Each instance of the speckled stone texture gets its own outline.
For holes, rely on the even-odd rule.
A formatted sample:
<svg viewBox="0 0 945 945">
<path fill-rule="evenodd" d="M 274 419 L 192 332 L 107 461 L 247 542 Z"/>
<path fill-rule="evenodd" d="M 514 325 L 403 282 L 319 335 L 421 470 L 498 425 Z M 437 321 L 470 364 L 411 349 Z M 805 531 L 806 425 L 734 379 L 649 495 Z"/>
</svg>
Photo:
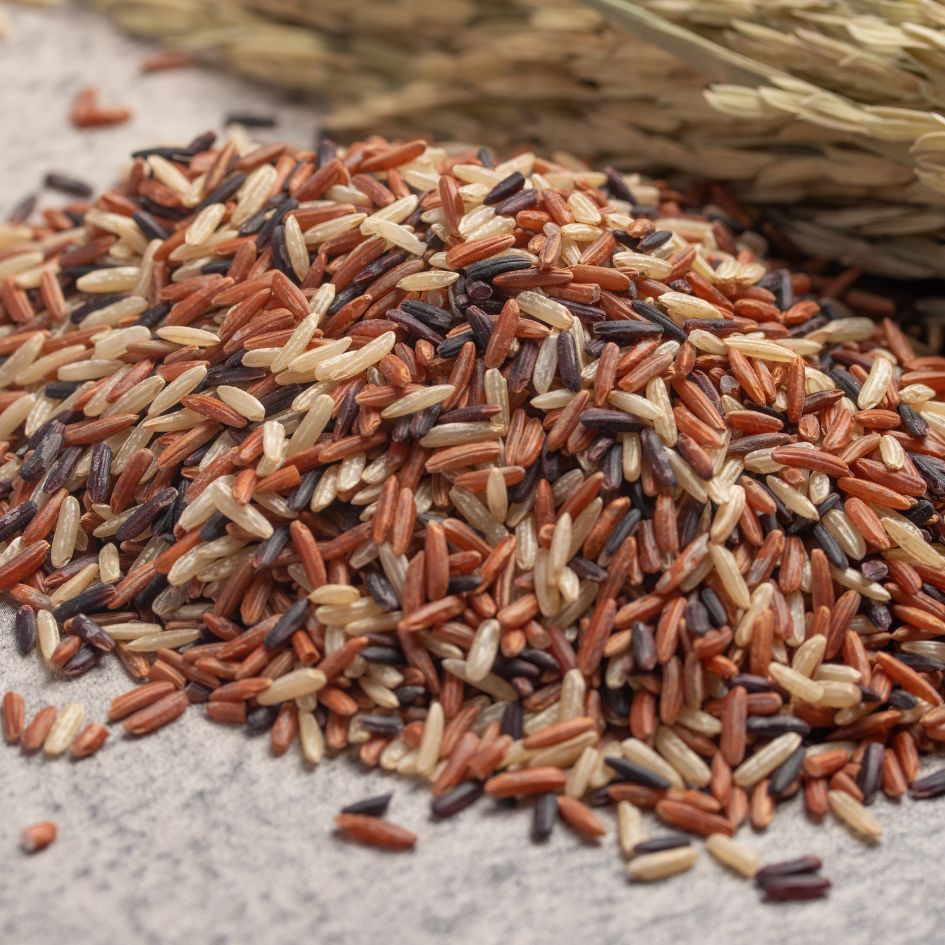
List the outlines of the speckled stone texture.
<svg viewBox="0 0 945 945">
<path fill-rule="evenodd" d="M 836 887 L 827 901 L 763 907 L 755 889 L 702 854 L 694 872 L 655 886 L 628 885 L 612 831 L 599 845 L 584 844 L 561 826 L 543 848 L 528 843 L 529 813 L 498 808 L 486 800 L 442 825 L 430 821 L 426 790 L 395 778 L 362 772 L 342 758 L 308 771 L 295 750 L 275 760 L 263 739 L 208 722 L 196 708 L 172 726 L 138 744 L 115 731 L 101 753 L 88 760 L 45 762 L 0 744 L 0 941 L 4 945 L 231 945 L 292 943 L 416 945 L 442 942 L 515 945 L 663 943 L 837 943 L 919 945 L 939 941 L 945 913 L 945 803 L 875 804 L 887 832 L 880 849 L 866 848 L 833 820 L 818 828 L 806 822 L 797 800 L 788 804 L 766 835 L 740 834 L 768 860 L 812 852 L 820 854 Z M 278 108 L 283 122 L 275 132 L 301 144 L 311 141 L 314 116 L 303 106 L 287 106 L 233 78 L 195 68 L 141 78 L 136 63 L 146 47 L 117 34 L 96 16 L 80 11 L 9 10 L 16 33 L 0 47 L 0 216 L 50 169 L 70 171 L 104 187 L 129 151 L 148 144 L 183 142 L 216 123 L 225 111 Z M 37 657 L 21 658 L 14 647 L 10 605 L 0 605 L 0 688 L 23 692 L 30 716 L 45 702 L 83 701 L 92 719 L 104 720 L 108 702 L 129 683 L 114 658 L 75 683 L 58 682 L 45 673 Z M 388 789 L 396 792 L 389 816 L 420 834 L 418 848 L 410 854 L 386 854 L 348 844 L 332 834 L 332 817 L 343 803 Z M 137 115 L 128 126 L 76 133 L 66 122 L 67 103 L 78 87 L 100 85 L 104 103 L 131 104 Z M 47 850 L 28 858 L 17 847 L 22 827 L 47 818 L 59 823 L 59 840 Z"/>
</svg>

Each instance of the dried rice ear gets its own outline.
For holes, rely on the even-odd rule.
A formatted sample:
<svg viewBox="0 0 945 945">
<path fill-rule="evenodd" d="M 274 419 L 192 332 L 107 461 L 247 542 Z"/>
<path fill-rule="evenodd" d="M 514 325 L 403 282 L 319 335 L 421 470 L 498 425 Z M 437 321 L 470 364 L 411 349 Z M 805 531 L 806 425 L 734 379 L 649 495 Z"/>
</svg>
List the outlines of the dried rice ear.
<svg viewBox="0 0 945 945">
<path fill-rule="evenodd" d="M 697 2 L 668 8 L 661 0 L 599 0 L 594 4 L 562 0 L 551 11 L 523 0 L 497 5 L 445 3 L 435 11 L 417 0 L 369 0 L 353 8 L 342 0 L 256 0 L 242 7 L 212 12 L 199 0 L 98 0 L 98 6 L 135 33 L 155 36 L 175 47 L 192 49 L 182 63 L 201 56 L 256 79 L 264 66 L 267 82 L 316 94 L 327 104 L 326 127 L 343 135 L 381 132 L 403 140 L 423 136 L 480 141 L 507 151 L 527 139 L 560 156 L 567 169 L 587 172 L 586 159 L 726 182 L 714 188 L 713 202 L 741 226 L 761 204 L 772 225 L 810 256 L 856 260 L 859 267 L 900 279 L 941 275 L 945 218 L 940 208 L 945 186 L 940 159 L 943 125 L 938 113 L 943 56 L 936 34 L 942 23 L 923 5 L 898 14 L 894 23 L 883 11 L 826 3 L 819 19 L 793 4 L 742 3 L 737 16 L 704 17 Z M 463 171 L 458 183 L 489 209 L 528 209 L 537 186 L 521 180 L 533 167 L 507 162 L 481 171 Z M 301 278 L 308 254 L 290 217 L 277 239 L 286 246 L 286 264 Z M 86 89 L 73 109 L 91 123 L 122 120 L 128 111 L 98 106 Z M 250 145 L 247 129 L 271 123 L 271 115 L 224 115 L 241 152 Z M 360 213 L 374 184 L 331 180 L 335 195 Z M 647 275 L 665 279 L 671 244 L 645 243 Z M 571 227 L 597 222 L 580 193 L 567 204 Z M 406 160 L 403 178 L 408 187 L 427 189 L 426 171 Z M 459 220 L 437 207 L 426 210 L 435 226 L 451 229 Z M 458 34 L 464 40 L 451 69 L 444 70 L 439 50 L 454 45 Z M 502 213 L 479 221 L 487 237 L 503 227 Z M 752 269 L 737 263 L 723 268 L 725 278 L 744 279 Z M 405 221 L 381 219 L 380 225 L 410 243 L 410 232 L 396 229 Z M 520 34 L 529 42 L 498 47 L 494 37 Z M 730 238 L 710 223 L 704 228 L 724 249 Z M 646 203 L 645 181 L 634 178 L 633 198 Z M 682 115 L 666 131 L 654 115 Z M 183 182 L 158 161 L 158 168 L 183 192 Z M 621 62 L 634 62 L 634 82 L 628 83 Z M 595 95 L 588 96 L 587 77 L 594 77 Z M 258 197 L 244 205 L 248 219 Z M 338 236 L 332 220 L 323 233 Z"/>
</svg>

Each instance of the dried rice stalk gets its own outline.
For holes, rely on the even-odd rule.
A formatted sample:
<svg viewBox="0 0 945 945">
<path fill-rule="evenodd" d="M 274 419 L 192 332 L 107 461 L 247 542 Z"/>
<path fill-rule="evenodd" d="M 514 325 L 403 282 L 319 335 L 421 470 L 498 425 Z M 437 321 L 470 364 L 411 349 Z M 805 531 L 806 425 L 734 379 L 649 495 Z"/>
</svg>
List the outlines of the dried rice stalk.
<svg viewBox="0 0 945 945">
<path fill-rule="evenodd" d="M 939 31 L 945 18 L 939 2 L 911 5 L 893 21 L 879 0 L 827 0 L 815 9 L 773 0 L 744 0 L 736 6 L 691 0 L 589 0 L 465 0 L 374 2 L 279 0 L 93 0 L 130 31 L 160 38 L 176 48 L 205 53 L 226 67 L 277 86 L 314 91 L 329 105 L 324 127 L 339 134 L 378 130 L 399 138 L 420 134 L 506 147 L 530 141 L 586 159 L 720 180 L 741 202 L 765 206 L 784 233 L 806 252 L 904 279 L 945 273 L 945 119 L 937 112 L 945 103 L 945 47 Z"/>
</svg>

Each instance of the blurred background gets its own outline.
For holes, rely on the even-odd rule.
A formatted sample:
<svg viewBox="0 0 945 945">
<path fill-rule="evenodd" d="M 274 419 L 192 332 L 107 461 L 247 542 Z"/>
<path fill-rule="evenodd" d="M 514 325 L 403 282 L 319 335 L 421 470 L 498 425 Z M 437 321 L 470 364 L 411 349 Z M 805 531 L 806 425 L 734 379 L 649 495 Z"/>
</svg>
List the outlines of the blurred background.
<svg viewBox="0 0 945 945">
<path fill-rule="evenodd" d="M 684 186 L 711 179 L 707 196 L 749 223 L 761 212 L 769 238 L 808 256 L 819 256 L 902 280 L 945 275 L 945 50 L 945 5 L 935 0 L 379 0 L 88 0 L 81 7 L 111 18 L 131 34 L 155 39 L 173 54 L 154 62 L 155 71 L 208 63 L 288 93 L 318 111 L 323 129 L 341 139 L 369 131 L 403 139 L 418 135 L 500 148 L 537 147 L 565 162 L 580 160 L 667 175 Z"/>
</svg>

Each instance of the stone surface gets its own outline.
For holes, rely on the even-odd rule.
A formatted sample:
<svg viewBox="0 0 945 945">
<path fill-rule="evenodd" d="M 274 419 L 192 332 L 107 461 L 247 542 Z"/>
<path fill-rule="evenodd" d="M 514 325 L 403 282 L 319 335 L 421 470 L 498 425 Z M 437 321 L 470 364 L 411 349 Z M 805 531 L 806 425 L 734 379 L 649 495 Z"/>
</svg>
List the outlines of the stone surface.
<svg viewBox="0 0 945 945">
<path fill-rule="evenodd" d="M 938 939 L 945 914 L 942 862 L 945 803 L 875 805 L 887 833 L 880 848 L 867 848 L 832 820 L 817 828 L 806 821 L 796 800 L 788 803 L 766 835 L 741 834 L 767 861 L 814 851 L 836 886 L 827 901 L 763 907 L 753 886 L 723 870 L 703 852 L 694 872 L 655 886 L 628 885 L 612 831 L 599 846 L 584 844 L 562 826 L 542 848 L 528 843 L 529 812 L 504 810 L 484 801 L 444 824 L 430 821 L 426 791 L 402 780 L 363 772 L 344 758 L 307 771 L 296 750 L 274 760 L 266 742 L 209 722 L 194 708 L 178 723 L 138 744 L 115 730 L 105 748 L 91 760 L 46 762 L 0 744 L 0 941 L 6 945 L 133 945 L 317 943 L 420 945 L 445 942 L 522 945 L 556 943 L 803 943 L 844 942 L 919 945 Z M 90 13 L 11 10 L 15 34 L 0 46 L 0 216 L 50 169 L 69 170 L 103 187 L 130 150 L 152 143 L 185 141 L 216 123 L 227 110 L 280 108 L 282 134 L 303 144 L 311 140 L 314 117 L 302 106 L 280 106 L 264 92 L 200 68 L 140 78 L 136 62 L 146 47 L 119 35 Z M 109 700 L 129 685 L 116 659 L 70 684 L 46 675 L 37 656 L 20 658 L 10 632 L 12 610 L 0 607 L 0 686 L 24 693 L 30 717 L 42 704 L 83 701 L 92 719 L 104 720 Z M 389 816 L 421 835 L 415 852 L 396 856 L 350 845 L 332 834 L 332 817 L 343 803 L 386 790 L 396 791 Z M 137 117 L 125 127 L 78 133 L 65 120 L 69 99 L 80 86 L 93 83 L 102 87 L 103 101 L 132 104 Z M 17 847 L 22 827 L 45 818 L 59 823 L 59 840 L 47 850 L 28 858 Z"/>
</svg>

